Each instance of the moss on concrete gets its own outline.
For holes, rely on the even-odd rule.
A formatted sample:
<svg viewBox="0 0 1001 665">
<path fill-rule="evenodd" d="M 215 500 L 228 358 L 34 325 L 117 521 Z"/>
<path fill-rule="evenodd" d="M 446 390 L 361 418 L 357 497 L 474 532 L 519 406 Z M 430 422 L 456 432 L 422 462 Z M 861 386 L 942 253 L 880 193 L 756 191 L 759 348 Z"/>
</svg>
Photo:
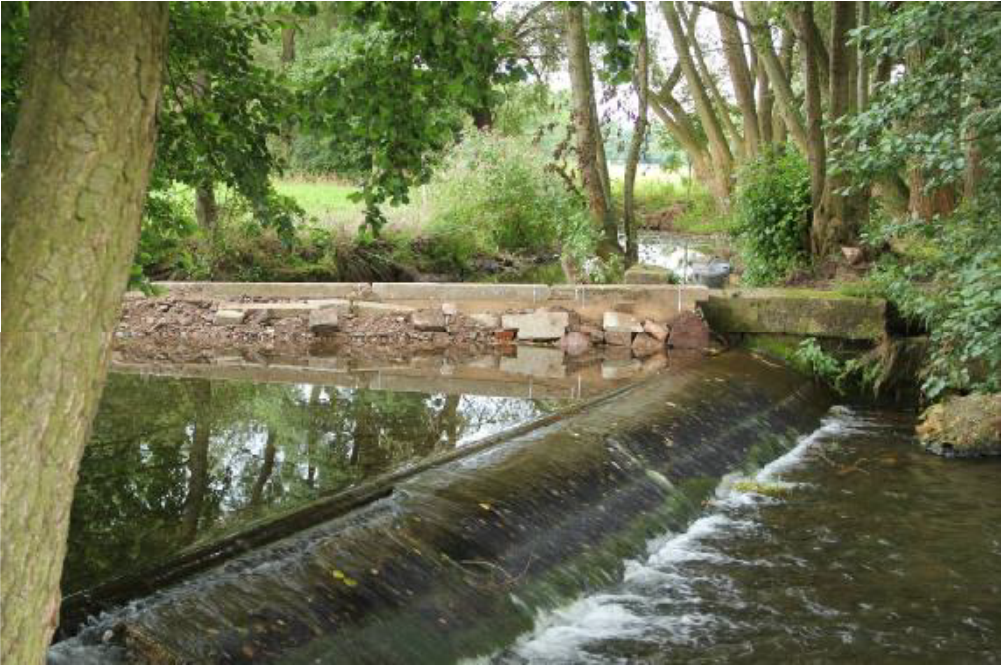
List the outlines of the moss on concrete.
<svg viewBox="0 0 1001 665">
<path fill-rule="evenodd" d="M 711 329 L 720 334 L 747 333 L 767 333 L 856 340 L 876 340 L 883 336 L 885 329 L 886 302 L 881 300 L 853 298 L 840 293 L 805 289 L 738 289 L 711 291 L 708 302 L 701 305 Z"/>
</svg>

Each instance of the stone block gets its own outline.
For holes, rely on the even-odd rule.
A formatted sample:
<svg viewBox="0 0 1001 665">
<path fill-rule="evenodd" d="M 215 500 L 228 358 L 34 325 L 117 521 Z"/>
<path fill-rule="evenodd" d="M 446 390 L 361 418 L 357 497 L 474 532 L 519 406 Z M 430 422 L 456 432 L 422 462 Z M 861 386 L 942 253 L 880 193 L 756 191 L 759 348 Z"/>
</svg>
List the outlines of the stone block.
<svg viewBox="0 0 1001 665">
<path fill-rule="evenodd" d="M 607 333 L 639 333 L 643 332 L 643 328 L 639 320 L 634 316 L 629 313 L 617 312 L 605 312 L 603 318 L 603 328 L 607 337 Z"/>
<path fill-rule="evenodd" d="M 666 342 L 670 332 L 668 327 L 648 320 L 643 322 L 643 332 L 653 337 L 660 342 Z"/>
<path fill-rule="evenodd" d="M 446 324 L 445 314 L 439 310 L 424 309 L 414 312 L 411 317 L 412 324 L 418 331 L 427 332 L 440 332 L 445 330 Z"/>
<path fill-rule="evenodd" d="M 557 340 L 563 336 L 569 324 L 569 316 L 567 312 L 555 312 L 543 310 L 538 310 L 527 314 L 507 314 L 502 316 L 502 326 L 506 329 L 512 329 L 517 330 L 517 339 L 522 340 L 536 341 Z"/>
<path fill-rule="evenodd" d="M 564 364 L 564 355 L 562 351 L 554 348 L 520 345 L 517 349 L 517 355 L 513 357 L 505 357 L 500 359 L 500 368 L 503 372 L 526 375 L 538 378 L 564 378 L 566 374 L 566 368 Z"/>
<path fill-rule="evenodd" d="M 413 314 L 415 310 L 413 307 L 388 303 L 365 301 L 355 301 L 353 309 L 354 313 L 360 317 L 372 317 L 394 315 L 401 315 L 405 316 Z"/>
<path fill-rule="evenodd" d="M 246 316 L 246 311 L 231 309 L 220 309 L 215 314 L 213 321 L 214 325 L 237 325 L 242 324 Z"/>
<path fill-rule="evenodd" d="M 668 340 L 669 346 L 676 349 L 699 350 L 706 349 L 709 344 L 709 329 L 705 322 L 696 313 L 686 312 L 672 321 L 670 334 Z"/>
<path fill-rule="evenodd" d="M 468 318 L 478 327 L 486 329 L 495 329 L 499 328 L 501 323 L 498 315 L 490 313 L 479 313 L 475 314 L 471 314 Z"/>
<path fill-rule="evenodd" d="M 634 354 L 639 357 L 645 357 L 664 350 L 664 342 L 658 340 L 649 334 L 643 333 L 639 333 L 633 340 L 631 347 Z"/>
<path fill-rule="evenodd" d="M 631 347 L 633 334 L 632 332 L 624 332 L 606 331 L 604 334 L 604 340 L 606 345 L 614 346 L 627 347 Z"/>
<path fill-rule="evenodd" d="M 571 356 L 578 356 L 588 351 L 591 346 L 591 337 L 587 333 L 581 332 L 567 332 L 560 341 L 560 348 Z"/>
<path fill-rule="evenodd" d="M 309 328 L 312 333 L 318 335 L 327 335 L 335 333 L 339 330 L 339 318 L 337 308 L 330 307 L 330 308 L 317 309 L 311 312 L 309 316 Z"/>
</svg>

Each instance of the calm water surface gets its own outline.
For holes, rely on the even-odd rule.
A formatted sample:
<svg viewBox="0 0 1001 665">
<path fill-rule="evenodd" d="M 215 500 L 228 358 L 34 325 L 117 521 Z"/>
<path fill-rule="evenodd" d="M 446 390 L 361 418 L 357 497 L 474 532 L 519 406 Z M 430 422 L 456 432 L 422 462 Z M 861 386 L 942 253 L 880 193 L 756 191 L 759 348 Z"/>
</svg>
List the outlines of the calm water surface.
<svg viewBox="0 0 1001 665">
<path fill-rule="evenodd" d="M 753 478 L 727 478 L 704 515 L 682 534 L 668 534 L 649 545 L 648 557 L 628 562 L 623 582 L 540 617 L 535 631 L 492 660 L 504 663 L 714 663 L 718 662 L 1001 663 L 1001 460 L 947 461 L 920 452 L 911 438 L 911 419 L 894 413 L 836 408 L 817 432 Z"/>
<path fill-rule="evenodd" d="M 82 463 L 72 511 L 68 550 L 63 579 L 64 595 L 137 571 L 261 518 L 274 515 L 441 452 L 445 452 L 552 411 L 560 401 L 486 396 L 391 392 L 309 384 L 276 384 L 111 374 Z"/>
</svg>

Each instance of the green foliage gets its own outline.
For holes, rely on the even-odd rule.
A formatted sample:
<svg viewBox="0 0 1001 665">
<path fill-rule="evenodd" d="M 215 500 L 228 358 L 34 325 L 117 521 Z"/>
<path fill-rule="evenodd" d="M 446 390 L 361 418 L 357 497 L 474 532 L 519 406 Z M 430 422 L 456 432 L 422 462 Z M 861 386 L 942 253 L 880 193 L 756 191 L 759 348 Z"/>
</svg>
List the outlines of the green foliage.
<svg viewBox="0 0 1001 665">
<path fill-rule="evenodd" d="M 902 74 L 879 88 L 868 109 L 849 120 L 843 148 L 832 152 L 835 167 L 853 174 L 856 186 L 870 183 L 882 174 L 894 174 L 913 164 L 924 173 L 929 188 L 962 182 L 967 165 L 969 142 L 975 141 L 985 173 L 985 188 L 1001 186 L 1001 49 L 1001 24 L 996 3 L 946 2 L 902 3 L 868 28 L 855 31 L 855 40 L 861 40 L 871 57 L 907 63 Z"/>
<path fill-rule="evenodd" d="M 862 389 L 871 388 L 882 370 L 877 355 L 868 354 L 843 360 L 825 351 L 815 338 L 808 338 L 800 343 L 793 356 L 793 362 L 833 388 L 840 393 L 847 393 L 851 388 Z"/>
<path fill-rule="evenodd" d="M 367 225 L 375 235 L 386 221 L 379 206 L 387 201 L 395 205 L 408 202 L 409 187 L 429 180 L 433 158 L 453 140 L 461 126 L 461 114 L 489 109 L 495 101 L 491 85 L 520 74 L 509 62 L 488 2 L 455 3 L 439 2 L 414 3 L 356 2 L 348 4 L 347 29 L 340 34 L 346 39 L 337 57 L 317 64 L 301 96 L 307 109 L 303 118 L 308 130 L 329 137 L 339 171 L 363 175 L 363 186 L 357 197 L 365 202 Z"/>
<path fill-rule="evenodd" d="M 743 280 L 750 285 L 770 284 L 782 280 L 793 269 L 804 264 L 809 258 L 808 247 L 809 213 L 811 206 L 809 165 L 797 151 L 780 148 L 767 151 L 740 170 L 735 200 L 733 233 L 741 245 L 747 265 Z"/>
<path fill-rule="evenodd" d="M 967 203 L 955 214 L 934 224 L 919 222 L 884 222 L 868 232 L 867 239 L 869 243 L 919 246 L 922 250 L 884 256 L 870 278 L 905 315 L 919 321 L 929 330 L 931 354 L 922 388 L 927 397 L 934 399 L 949 391 L 998 391 L 1001 387 L 1001 233 L 1001 195 L 992 192 Z"/>
<path fill-rule="evenodd" d="M 429 194 L 435 208 L 428 232 L 440 267 L 456 270 L 464 270 L 475 255 L 506 252 L 543 253 L 561 247 L 571 255 L 582 259 L 592 254 L 595 242 L 583 202 L 568 191 L 558 176 L 546 169 L 544 156 L 527 140 L 473 131 L 451 151 L 443 166 L 431 183 Z"/>
<path fill-rule="evenodd" d="M 150 292 L 149 276 L 160 274 L 172 267 L 180 267 L 188 271 L 195 270 L 195 260 L 185 249 L 185 241 L 194 236 L 198 229 L 192 214 L 191 196 L 184 196 L 183 190 L 175 189 L 150 193 L 146 200 L 141 229 L 140 239 L 130 275 L 130 287 Z"/>
<path fill-rule="evenodd" d="M 170 45 L 166 68 L 164 101 L 159 116 L 157 154 L 151 191 L 171 189 L 177 181 L 191 187 L 227 185 L 249 201 L 260 223 L 272 224 L 287 235 L 300 213 L 289 200 L 277 196 L 271 185 L 272 176 L 280 173 L 280 163 L 268 144 L 269 137 L 277 137 L 294 112 L 293 98 L 282 76 L 256 63 L 252 47 L 276 38 L 282 20 L 263 4 L 200 2 L 184 2 L 171 4 Z"/>
</svg>

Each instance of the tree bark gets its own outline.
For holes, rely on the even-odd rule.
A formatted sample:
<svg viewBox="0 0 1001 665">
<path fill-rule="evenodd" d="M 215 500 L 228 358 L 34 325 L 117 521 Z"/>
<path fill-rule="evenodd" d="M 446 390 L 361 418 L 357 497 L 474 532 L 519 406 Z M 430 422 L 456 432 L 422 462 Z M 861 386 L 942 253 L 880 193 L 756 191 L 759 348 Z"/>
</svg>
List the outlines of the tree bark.
<svg viewBox="0 0 1001 665">
<path fill-rule="evenodd" d="M 826 181 L 826 146 L 823 125 L 820 77 L 818 63 L 822 56 L 822 52 L 818 47 L 819 34 L 806 26 L 814 23 L 813 14 L 813 4 L 805 2 L 790 10 L 790 16 L 797 26 L 797 30 L 803 37 L 803 67 L 807 116 L 808 154 L 811 176 L 811 206 L 815 214 L 821 208 Z"/>
<path fill-rule="evenodd" d="M 60 581 L 71 503 L 80 459 L 104 381 L 111 340 L 136 245 L 155 138 L 155 117 L 166 47 L 167 7 L 165 3 L 58 3 L 40 3 L 32 8 L 25 88 L 2 194 L 2 319 L 5 327 L 0 344 L 3 370 L 2 431 L 2 535 L 0 661 L 15 664 L 42 663 L 58 618 Z"/>
<path fill-rule="evenodd" d="M 847 43 L 848 32 L 854 28 L 856 17 L 855 2 L 839 2 L 832 5 L 830 56 L 830 67 L 829 116 L 826 128 L 828 143 L 832 150 L 840 147 L 843 132 L 837 121 L 849 113 L 854 92 L 851 83 L 851 64 L 854 54 Z M 847 244 L 854 241 L 859 220 L 858 211 L 849 199 L 839 192 L 849 183 L 843 175 L 830 175 L 826 178 L 823 198 L 820 207 L 815 209 L 811 233 L 811 243 L 814 256 L 823 256 L 829 253 L 839 244 Z"/>
<path fill-rule="evenodd" d="M 733 3 L 728 0 L 714 3 L 720 11 L 715 12 L 730 76 L 734 91 L 742 116 L 745 154 L 752 157 L 757 154 L 761 140 L 760 128 L 754 93 L 754 82 L 745 55 L 742 37 L 735 17 L 736 11 Z"/>
<path fill-rule="evenodd" d="M 631 265 L 638 261 L 637 224 L 634 201 L 635 183 L 638 165 L 648 126 L 649 70 L 648 63 L 649 59 L 646 20 L 646 3 L 641 1 L 638 5 L 638 15 L 640 23 L 640 35 L 637 53 L 637 61 L 635 77 L 635 85 L 638 101 L 638 110 L 632 138 L 627 156 L 623 187 L 623 221 L 626 238 L 626 264 Z"/>
<path fill-rule="evenodd" d="M 783 66 L 775 52 L 767 21 L 758 3 L 752 2 L 743 3 L 745 12 L 754 25 L 751 30 L 752 41 L 758 54 L 758 59 L 764 64 L 772 88 L 774 92 L 787 128 L 799 148 L 805 153 L 809 152 L 809 143 L 807 133 L 787 74 L 788 68 Z"/>
<path fill-rule="evenodd" d="M 596 114 L 589 53 L 584 24 L 583 9 L 579 3 L 568 3 L 565 9 L 567 49 L 579 167 L 588 199 L 590 211 L 597 229 L 602 232 L 603 239 L 599 246 L 600 253 L 606 257 L 613 253 L 621 252 L 618 242 L 617 230 L 610 208 L 610 204 L 598 165 L 598 142 L 601 136 Z"/>
<path fill-rule="evenodd" d="M 263 498 L 264 490 L 274 470 L 277 448 L 276 443 L 277 435 L 269 426 L 266 441 L 261 468 L 252 488 L 249 503 L 249 507 L 255 507 L 259 505 Z"/>
<path fill-rule="evenodd" d="M 218 218 L 218 207 L 214 191 L 213 183 L 209 182 L 196 188 L 195 195 L 195 206 L 196 220 L 200 228 L 209 231 L 213 230 L 216 226 Z"/>
<path fill-rule="evenodd" d="M 282 48 L 281 59 L 282 66 L 287 68 L 296 60 L 296 42 L 295 40 L 296 30 L 295 26 L 286 26 L 281 29 Z"/>
</svg>

